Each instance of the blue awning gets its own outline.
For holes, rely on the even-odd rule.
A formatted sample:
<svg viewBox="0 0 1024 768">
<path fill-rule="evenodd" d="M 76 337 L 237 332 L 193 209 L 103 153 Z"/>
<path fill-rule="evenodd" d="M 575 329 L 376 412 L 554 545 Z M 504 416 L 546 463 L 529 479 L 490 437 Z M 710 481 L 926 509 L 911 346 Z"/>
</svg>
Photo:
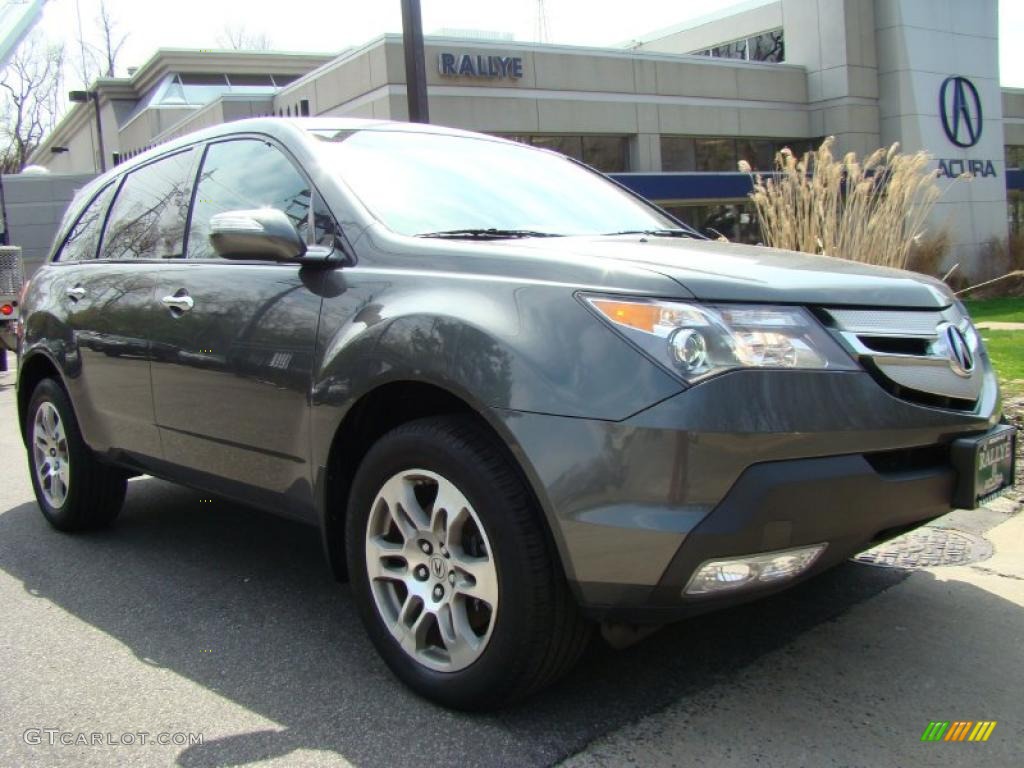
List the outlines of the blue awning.
<svg viewBox="0 0 1024 768">
<path fill-rule="evenodd" d="M 660 173 L 621 173 L 609 174 L 611 178 L 650 200 L 657 201 L 697 202 L 703 200 L 745 200 L 752 190 L 753 182 L 751 174 L 738 172 L 664 172 Z M 1012 168 L 1005 171 L 1007 190 L 1024 190 L 1024 169 Z"/>
</svg>

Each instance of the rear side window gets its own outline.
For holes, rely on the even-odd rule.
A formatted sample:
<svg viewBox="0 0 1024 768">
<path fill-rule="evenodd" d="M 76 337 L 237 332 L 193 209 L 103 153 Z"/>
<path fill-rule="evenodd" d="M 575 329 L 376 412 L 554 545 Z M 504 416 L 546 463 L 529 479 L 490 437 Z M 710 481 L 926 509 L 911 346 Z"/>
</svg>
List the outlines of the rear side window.
<svg viewBox="0 0 1024 768">
<path fill-rule="evenodd" d="M 88 204 L 67 236 L 61 249 L 55 260 L 65 262 L 96 259 L 104 217 L 117 184 L 110 184 L 105 188 Z"/>
<path fill-rule="evenodd" d="M 311 185 L 279 148 L 261 140 L 243 139 L 214 143 L 208 147 L 199 178 L 188 241 L 188 259 L 212 259 L 218 257 L 209 241 L 209 223 L 212 216 L 225 211 L 272 207 L 283 211 L 295 224 L 302 239 L 308 242 L 308 224 L 311 199 Z"/>
<path fill-rule="evenodd" d="M 191 149 L 154 162 L 128 174 L 113 204 L 103 241 L 102 258 L 115 260 L 182 257 L 185 226 L 191 191 L 194 153 Z"/>
</svg>

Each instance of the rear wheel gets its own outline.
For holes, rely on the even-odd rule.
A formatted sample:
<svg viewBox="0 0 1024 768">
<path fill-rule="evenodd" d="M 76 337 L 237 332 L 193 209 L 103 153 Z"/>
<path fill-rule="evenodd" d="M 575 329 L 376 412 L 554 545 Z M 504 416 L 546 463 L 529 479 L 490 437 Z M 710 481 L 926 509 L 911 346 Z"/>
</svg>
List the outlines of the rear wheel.
<svg viewBox="0 0 1024 768">
<path fill-rule="evenodd" d="M 504 452 L 491 435 L 472 419 L 453 417 L 423 419 L 398 427 L 377 441 L 358 469 L 351 493 L 346 538 L 351 581 L 358 608 L 375 646 L 396 675 L 420 694 L 446 706 L 467 709 L 489 709 L 509 704 L 548 684 L 570 668 L 586 645 L 591 627 L 578 612 L 539 511 Z"/>
<path fill-rule="evenodd" d="M 26 417 L 29 468 L 36 499 L 45 517 L 55 528 L 65 531 L 85 530 L 106 526 L 116 518 L 122 507 L 126 489 L 126 473 L 99 461 L 83 440 L 69 398 L 59 383 L 52 379 L 44 379 L 36 387 L 32 395 Z"/>
</svg>

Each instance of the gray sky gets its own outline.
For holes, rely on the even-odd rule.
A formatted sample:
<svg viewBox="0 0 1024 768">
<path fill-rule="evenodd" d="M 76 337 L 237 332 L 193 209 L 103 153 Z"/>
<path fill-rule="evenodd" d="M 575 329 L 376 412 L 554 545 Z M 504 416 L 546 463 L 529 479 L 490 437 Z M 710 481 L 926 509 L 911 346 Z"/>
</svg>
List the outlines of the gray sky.
<svg viewBox="0 0 1024 768">
<path fill-rule="evenodd" d="M 332 52 L 364 42 L 384 32 L 401 32 L 400 0 L 145 0 L 106 0 L 122 31 L 130 34 L 118 63 L 123 67 L 142 64 L 159 47 L 216 47 L 226 25 L 243 23 L 247 32 L 267 34 L 276 50 Z M 602 46 L 613 45 L 648 32 L 735 5 L 735 0 L 633 0 L 623 3 L 600 2 L 596 0 L 544 0 L 550 42 Z M 424 29 L 428 33 L 443 26 L 512 32 L 519 41 L 537 40 L 537 1 L 527 0 L 422 0 Z M 1024 49 L 1019 42 L 1024 29 L 1024 1 L 1000 0 L 1000 67 L 1003 86 L 1024 87 Z M 69 55 L 75 55 L 78 8 L 87 39 L 95 39 L 99 0 L 50 0 L 40 26 L 49 36 L 67 41 Z M 290 16 L 281 9 L 292 9 Z"/>
</svg>

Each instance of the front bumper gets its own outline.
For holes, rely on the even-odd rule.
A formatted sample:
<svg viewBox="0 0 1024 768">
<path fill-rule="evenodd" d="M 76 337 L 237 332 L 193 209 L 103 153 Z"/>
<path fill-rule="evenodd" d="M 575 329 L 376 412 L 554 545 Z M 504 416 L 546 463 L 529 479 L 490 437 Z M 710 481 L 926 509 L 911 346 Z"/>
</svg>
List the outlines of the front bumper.
<svg viewBox="0 0 1024 768">
<path fill-rule="evenodd" d="M 600 620 L 660 623 L 730 605 L 770 593 L 830 567 L 881 539 L 950 511 L 957 477 L 948 448 L 957 437 L 987 432 L 998 422 L 1000 409 L 996 380 L 988 372 L 974 412 L 933 409 L 893 397 L 865 373 L 741 371 L 704 383 L 619 423 L 518 413 L 504 414 L 513 444 L 547 514 L 570 581 L 587 615 Z M 777 550 L 823 542 L 829 545 L 811 568 L 796 579 L 731 594 L 684 597 L 683 590 L 696 568 L 709 559 Z"/>
</svg>

